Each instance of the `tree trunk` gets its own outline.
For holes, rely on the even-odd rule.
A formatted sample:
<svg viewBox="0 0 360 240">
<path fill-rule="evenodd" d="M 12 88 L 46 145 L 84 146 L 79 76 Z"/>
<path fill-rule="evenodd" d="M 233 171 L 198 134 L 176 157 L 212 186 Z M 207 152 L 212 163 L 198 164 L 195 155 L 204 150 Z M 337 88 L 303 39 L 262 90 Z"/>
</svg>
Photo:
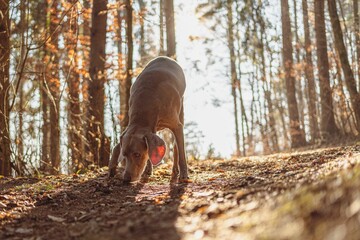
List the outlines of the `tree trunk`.
<svg viewBox="0 0 360 240">
<path fill-rule="evenodd" d="M 15 166 L 15 170 L 19 176 L 24 176 L 25 165 L 23 157 L 24 149 L 23 137 L 24 131 L 24 95 L 23 82 L 19 78 L 20 83 L 19 84 L 19 106 L 18 108 L 19 124 L 17 136 L 18 148 L 18 153 L 16 159 Z M 26 47 L 25 34 L 27 30 L 26 13 L 26 1 L 20 1 L 20 18 L 19 29 L 21 37 L 20 53 L 19 60 L 17 64 L 18 69 L 17 70 L 18 74 L 21 70 L 21 66 L 25 60 L 25 53 Z"/>
<path fill-rule="evenodd" d="M 105 77 L 105 59 L 106 31 L 107 9 L 107 0 L 94 0 L 91 20 L 92 22 L 90 44 L 90 69 L 89 67 L 90 80 L 88 84 L 89 102 L 88 120 L 89 120 L 87 133 L 87 137 L 89 144 L 87 151 L 90 153 L 90 161 L 99 166 L 108 166 L 108 159 L 103 155 L 105 146 L 103 144 L 106 137 L 104 133 L 104 111 L 105 99 L 104 84 L 106 80 Z"/>
<path fill-rule="evenodd" d="M 118 28 L 116 32 L 117 36 L 117 40 L 118 60 L 118 75 L 119 85 L 120 107 L 120 114 L 119 119 L 120 121 L 121 131 L 125 131 L 126 125 L 124 127 L 125 114 L 129 98 L 126 98 L 126 90 L 125 86 L 126 78 L 126 71 L 124 68 L 124 64 L 123 37 L 123 33 L 122 35 L 124 16 L 124 10 L 120 8 L 117 12 L 117 18 Z"/>
<path fill-rule="evenodd" d="M 68 28 L 65 35 L 65 45 L 67 52 L 68 57 L 65 61 L 65 76 L 67 81 L 68 87 L 68 135 L 69 137 L 68 144 L 70 148 L 71 156 L 71 165 L 74 172 L 84 168 L 83 158 L 82 153 L 83 153 L 82 148 L 83 145 L 82 140 L 82 133 L 83 133 L 81 121 L 82 114 L 81 109 L 79 95 L 80 97 L 80 78 L 78 68 L 77 48 L 78 40 L 78 29 L 76 12 L 78 9 L 74 6 L 72 10 L 68 15 L 67 28 Z M 74 4 L 76 0 L 71 0 L 71 3 Z"/>
<path fill-rule="evenodd" d="M 310 37 L 310 33 L 308 13 L 308 5 L 307 0 L 302 0 L 303 20 L 304 29 L 305 47 L 305 53 L 306 51 L 305 60 L 305 76 L 307 80 L 308 105 L 309 113 L 309 122 L 310 128 L 311 142 L 314 143 L 319 137 L 319 130 L 317 117 L 316 104 L 316 88 L 314 78 L 313 64 L 312 57 L 312 50 Z"/>
<path fill-rule="evenodd" d="M 334 38 L 335 42 L 335 46 L 340 59 L 342 69 L 344 74 L 345 80 L 346 85 L 349 93 L 352 106 L 355 116 L 356 120 L 356 124 L 358 132 L 360 132 L 360 95 L 357 90 L 355 78 L 349 62 L 346 48 L 344 43 L 342 31 L 340 23 L 337 12 L 336 4 L 335 0 L 328 0 L 328 6 L 331 23 L 333 30 Z"/>
<path fill-rule="evenodd" d="M 121 82 L 120 96 L 121 100 L 121 105 L 120 114 L 123 118 L 121 122 L 121 131 L 124 131 L 127 126 L 129 122 L 129 118 L 128 114 L 129 108 L 130 88 L 132 84 L 133 68 L 133 23 L 132 18 L 133 20 L 133 15 L 132 0 L 126 0 L 126 27 L 127 25 L 126 31 L 127 49 L 126 72 L 125 80 Z"/>
<path fill-rule="evenodd" d="M 288 0 L 281 0 L 282 25 L 283 45 L 282 53 L 283 57 L 283 66 L 285 71 L 286 87 L 288 107 L 290 121 L 290 125 L 291 147 L 295 148 L 303 146 L 306 144 L 304 133 L 300 126 L 298 107 L 295 92 L 296 92 L 295 83 L 295 79 L 293 73 L 293 61 L 292 54 L 293 52 L 291 36 L 291 26 L 289 14 L 289 9 Z"/>
<path fill-rule="evenodd" d="M 50 148 L 51 170 L 51 174 L 56 174 L 60 173 L 60 128 L 59 124 L 60 110 L 60 90 L 59 67 L 59 43 L 58 45 L 59 37 L 58 24 L 59 20 L 58 13 L 58 8 L 59 2 L 56 0 L 54 0 L 49 8 L 50 16 L 50 22 L 49 31 L 51 35 L 50 40 L 46 45 L 46 49 L 48 56 L 48 63 L 47 80 L 49 89 L 50 97 L 50 126 Z"/>
<path fill-rule="evenodd" d="M 236 61 L 235 51 L 234 44 L 233 22 L 232 9 L 232 0 L 227 0 L 227 11 L 228 33 L 228 44 L 230 56 L 230 60 L 231 82 L 231 92 L 233 99 L 234 112 L 235 128 L 235 135 L 236 145 L 235 156 L 239 157 L 241 153 L 240 150 L 240 142 L 239 131 L 238 120 L 237 101 L 237 97 L 236 90 L 238 82 L 237 77 L 235 61 Z"/>
<path fill-rule="evenodd" d="M 317 63 L 319 75 L 319 80 L 321 103 L 321 136 L 325 141 L 338 134 L 338 129 L 335 122 L 333 107 L 332 98 L 332 92 L 330 84 L 329 73 L 329 62 L 327 52 L 327 42 L 325 29 L 324 6 L 324 0 L 317 0 L 314 2 L 315 6 L 314 8 L 315 14 L 315 30 L 316 36 L 317 58 Z"/>
<path fill-rule="evenodd" d="M 85 169 L 88 164 L 91 164 L 91 159 L 88 158 L 89 153 L 85 151 L 89 150 L 88 131 L 88 125 L 91 120 L 87 118 L 90 116 L 89 111 L 89 93 L 88 88 L 90 80 L 89 76 L 90 62 L 90 53 L 91 15 L 92 10 L 91 7 L 90 0 L 82 0 L 82 7 L 83 11 L 82 18 L 82 23 L 79 27 L 79 44 L 80 42 L 78 58 L 82 65 L 79 64 L 80 69 L 79 70 L 81 82 L 80 90 L 82 95 L 80 106 L 83 120 L 81 125 L 82 144 L 81 148 L 82 164 Z"/>
<path fill-rule="evenodd" d="M 358 75 L 358 84 L 360 89 L 360 22 L 358 6 L 358 0 L 353 0 L 353 4 L 354 20 L 354 30 L 355 36 L 356 52 L 356 56 Z"/>
<path fill-rule="evenodd" d="M 295 72 L 295 83 L 297 98 L 298 103 L 299 115 L 300 125 L 302 129 L 302 131 L 305 131 L 305 117 L 304 106 L 305 108 L 303 93 L 303 86 L 302 82 L 303 80 L 301 72 L 301 70 L 298 66 L 294 72 Z M 294 18 L 294 22 L 295 42 L 295 48 L 296 64 L 300 65 L 301 64 L 300 53 L 300 44 L 298 31 L 298 27 L 297 6 L 297 1 L 299 0 L 293 0 Z"/>
<path fill-rule="evenodd" d="M 9 125 L 9 103 L 8 96 L 10 84 L 9 74 L 10 60 L 10 30 L 9 7 L 9 0 L 2 0 L 0 3 L 0 175 L 7 176 L 11 176 L 11 155 Z"/>
<path fill-rule="evenodd" d="M 46 81 L 45 77 L 46 73 L 46 67 L 41 67 L 40 84 L 41 103 L 42 115 L 42 129 L 41 127 L 42 135 L 41 156 L 40 171 L 43 172 L 50 173 L 51 166 L 50 159 L 50 132 L 49 111 L 49 106 L 50 104 L 48 94 L 48 90 Z"/>
<path fill-rule="evenodd" d="M 165 21 L 166 28 L 167 46 L 167 56 L 176 59 L 176 49 L 175 30 L 174 10 L 174 4 L 173 0 L 166 0 L 164 1 Z"/>
<path fill-rule="evenodd" d="M 144 20 L 146 12 L 146 6 L 144 1 L 142 0 L 138 0 L 140 9 L 140 29 L 139 33 L 140 37 L 139 42 L 139 52 L 140 58 L 139 63 L 139 67 L 145 66 L 146 62 L 147 63 L 145 47 L 145 27 Z"/>
<path fill-rule="evenodd" d="M 164 46 L 164 0 L 159 0 L 159 14 L 160 22 L 159 20 L 160 33 L 159 38 L 160 36 L 160 46 L 159 55 L 163 55 L 165 53 Z"/>
</svg>

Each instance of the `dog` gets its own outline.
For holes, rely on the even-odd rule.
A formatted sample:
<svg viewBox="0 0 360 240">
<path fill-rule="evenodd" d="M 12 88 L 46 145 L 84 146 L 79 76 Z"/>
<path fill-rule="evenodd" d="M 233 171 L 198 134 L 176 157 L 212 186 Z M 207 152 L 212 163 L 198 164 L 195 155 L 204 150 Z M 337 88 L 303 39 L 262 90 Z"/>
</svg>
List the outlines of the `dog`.
<svg viewBox="0 0 360 240">
<path fill-rule="evenodd" d="M 129 116 L 129 124 L 120 137 L 120 142 L 114 149 L 109 164 L 109 178 L 113 177 L 116 173 L 116 168 L 120 160 L 125 169 L 123 175 L 123 182 L 134 182 L 140 180 L 143 174 L 147 177 L 152 174 L 152 165 L 158 165 L 162 160 L 166 151 L 166 147 L 165 142 L 155 133 L 165 128 L 170 129 L 175 136 L 174 157 L 171 179 L 172 182 L 186 182 L 188 179 L 188 170 L 184 142 L 184 132 L 183 134 L 184 120 L 183 97 L 186 88 L 186 84 L 184 72 L 177 62 L 167 57 L 158 57 L 149 62 L 137 78 L 130 90 L 129 107 L 128 118 Z"/>
</svg>

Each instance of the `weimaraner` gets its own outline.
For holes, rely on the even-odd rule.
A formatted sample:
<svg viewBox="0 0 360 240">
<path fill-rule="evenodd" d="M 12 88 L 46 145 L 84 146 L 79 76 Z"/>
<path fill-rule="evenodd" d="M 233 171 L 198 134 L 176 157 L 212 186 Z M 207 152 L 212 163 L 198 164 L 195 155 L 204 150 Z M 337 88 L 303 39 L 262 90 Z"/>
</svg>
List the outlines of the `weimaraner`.
<svg viewBox="0 0 360 240">
<path fill-rule="evenodd" d="M 186 86 L 185 77 L 182 69 L 177 62 L 167 57 L 158 57 L 148 63 L 136 80 L 130 89 L 129 110 L 129 124 L 121 136 L 119 144 L 115 146 L 109 165 L 109 178 L 113 177 L 116 173 L 116 168 L 120 160 L 125 167 L 123 178 L 123 182 L 131 182 L 138 181 L 141 177 L 143 173 L 147 176 L 151 175 L 152 171 L 152 165 L 158 165 L 164 156 L 166 149 L 165 143 L 160 137 L 156 135 L 157 131 L 167 128 L 171 130 L 175 136 L 176 144 L 174 148 L 174 160 L 171 181 L 175 181 L 186 182 L 188 178 L 187 162 L 185 153 L 183 127 L 184 121 L 183 96 Z"/>
</svg>

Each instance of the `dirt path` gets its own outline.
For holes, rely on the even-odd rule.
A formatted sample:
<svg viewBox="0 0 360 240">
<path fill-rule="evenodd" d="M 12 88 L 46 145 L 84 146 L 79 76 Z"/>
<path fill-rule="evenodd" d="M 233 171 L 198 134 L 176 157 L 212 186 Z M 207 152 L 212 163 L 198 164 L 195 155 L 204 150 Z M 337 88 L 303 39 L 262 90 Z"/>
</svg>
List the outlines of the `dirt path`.
<svg viewBox="0 0 360 240">
<path fill-rule="evenodd" d="M 278 154 L 269 156 L 242 158 L 238 160 L 212 160 L 191 163 L 192 183 L 170 186 L 169 181 L 171 166 L 165 164 L 158 168 L 149 183 L 124 186 L 118 178 L 109 183 L 106 179 L 106 171 L 102 169 L 82 175 L 35 178 L 0 179 L 0 239 L 171 239 L 333 239 L 360 239 L 360 146 L 356 145 L 348 147 L 331 148 L 288 154 Z"/>
</svg>

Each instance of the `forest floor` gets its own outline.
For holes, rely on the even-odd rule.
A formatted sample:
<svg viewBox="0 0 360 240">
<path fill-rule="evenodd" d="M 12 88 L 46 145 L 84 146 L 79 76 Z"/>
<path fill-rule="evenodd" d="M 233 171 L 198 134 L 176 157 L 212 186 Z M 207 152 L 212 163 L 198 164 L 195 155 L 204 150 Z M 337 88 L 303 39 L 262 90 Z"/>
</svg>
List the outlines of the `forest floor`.
<svg viewBox="0 0 360 240">
<path fill-rule="evenodd" d="M 190 163 L 191 183 L 169 185 L 171 164 L 164 164 L 157 168 L 149 182 L 129 185 L 123 185 L 120 179 L 108 181 L 106 169 L 99 169 L 85 174 L 73 175 L 50 176 L 39 178 L 0 178 L 0 239 L 164 239 L 285 239 L 360 239 L 360 144 L 349 146 L 326 148 L 256 157 L 248 157 L 232 160 L 217 160 L 195 161 Z"/>
</svg>

